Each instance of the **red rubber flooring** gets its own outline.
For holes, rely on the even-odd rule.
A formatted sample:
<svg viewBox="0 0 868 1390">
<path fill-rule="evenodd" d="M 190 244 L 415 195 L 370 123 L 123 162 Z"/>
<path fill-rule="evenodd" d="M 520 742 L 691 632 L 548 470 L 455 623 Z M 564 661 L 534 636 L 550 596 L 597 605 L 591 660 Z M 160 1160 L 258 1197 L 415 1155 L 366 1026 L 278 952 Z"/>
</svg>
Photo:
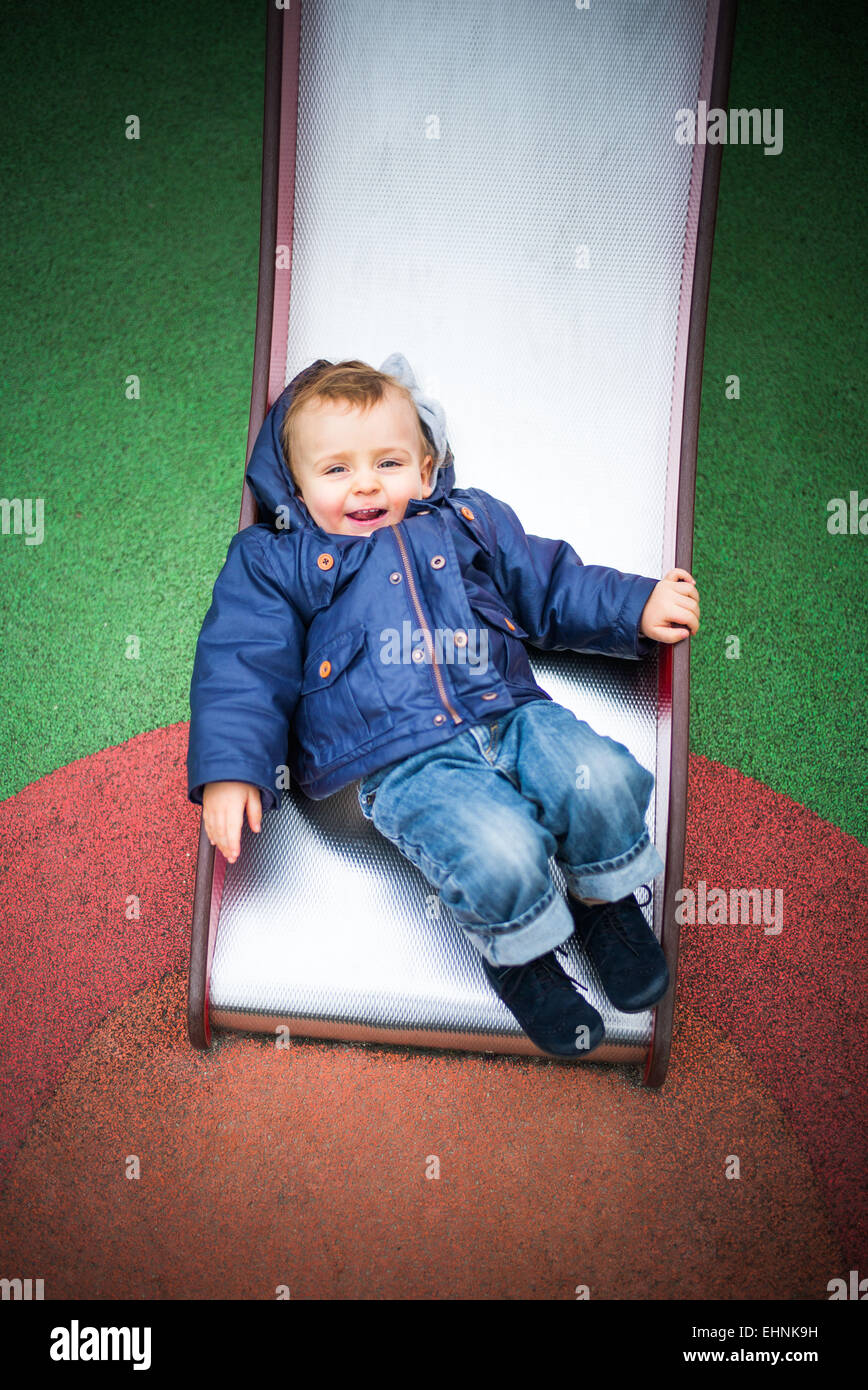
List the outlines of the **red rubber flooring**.
<svg viewBox="0 0 868 1390">
<path fill-rule="evenodd" d="M 570 1298 L 581 1284 L 596 1298 L 828 1299 L 827 1282 L 868 1263 L 865 1133 L 859 1101 L 866 964 L 864 884 L 868 850 L 793 801 L 704 758 L 691 758 L 686 886 L 781 888 L 784 926 L 772 936 L 760 924 L 683 926 L 672 1062 L 662 1091 L 644 1089 L 635 1069 L 298 1039 L 279 1050 L 267 1036 L 220 1034 L 209 1054 L 194 1053 L 186 1036 L 186 971 L 199 812 L 185 801 L 186 724 L 178 724 L 73 763 L 0 804 L 4 1086 L 0 1215 L 4 1265 L 45 1279 L 45 1298 L 272 1298 L 278 1284 L 308 1298 Z M 141 1165 L 138 1179 L 127 1178 L 131 1157 Z"/>
</svg>

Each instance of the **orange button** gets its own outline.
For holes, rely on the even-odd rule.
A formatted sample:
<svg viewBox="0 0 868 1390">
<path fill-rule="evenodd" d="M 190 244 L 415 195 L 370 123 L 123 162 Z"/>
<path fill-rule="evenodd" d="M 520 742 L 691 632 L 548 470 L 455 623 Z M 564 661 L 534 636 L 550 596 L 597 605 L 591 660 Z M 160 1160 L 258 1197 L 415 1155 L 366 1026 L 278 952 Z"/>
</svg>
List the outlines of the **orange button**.
<svg viewBox="0 0 868 1390">
<path fill-rule="evenodd" d="M 323 553 L 318 556 L 317 563 L 321 569 L 326 570 L 331 569 L 335 561 L 330 553 Z"/>
<path fill-rule="evenodd" d="M 460 510 L 462 515 L 469 520 L 474 520 L 475 518 L 474 514 L 470 508 L 466 506 L 462 506 Z"/>
<path fill-rule="evenodd" d="M 319 669 L 319 673 L 322 678 L 326 678 L 330 674 L 331 668 L 331 664 L 328 660 L 324 660 L 320 665 Z"/>
<path fill-rule="evenodd" d="M 515 624 L 508 619 L 505 619 L 507 625 L 510 630 L 515 631 Z"/>
</svg>

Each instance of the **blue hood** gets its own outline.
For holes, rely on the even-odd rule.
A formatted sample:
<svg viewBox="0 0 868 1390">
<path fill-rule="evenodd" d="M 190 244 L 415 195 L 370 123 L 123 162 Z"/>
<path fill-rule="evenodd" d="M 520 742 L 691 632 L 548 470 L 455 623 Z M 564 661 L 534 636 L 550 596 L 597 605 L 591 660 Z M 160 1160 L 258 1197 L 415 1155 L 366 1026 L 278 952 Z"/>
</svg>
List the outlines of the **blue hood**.
<svg viewBox="0 0 868 1390">
<path fill-rule="evenodd" d="M 312 374 L 331 364 L 327 359 L 317 359 L 294 377 L 268 411 L 258 434 L 246 471 L 246 479 L 257 500 L 260 520 L 276 530 L 307 528 L 319 530 L 297 490 L 284 459 L 280 436 L 284 418 L 296 391 Z M 432 493 L 425 500 L 426 504 L 437 504 L 450 494 L 454 485 L 454 463 L 451 450 L 447 441 L 445 456 L 437 472 Z M 355 541 L 364 537 L 330 537 L 331 541 L 340 540 Z M 278 516 L 278 508 L 286 509 Z"/>
</svg>

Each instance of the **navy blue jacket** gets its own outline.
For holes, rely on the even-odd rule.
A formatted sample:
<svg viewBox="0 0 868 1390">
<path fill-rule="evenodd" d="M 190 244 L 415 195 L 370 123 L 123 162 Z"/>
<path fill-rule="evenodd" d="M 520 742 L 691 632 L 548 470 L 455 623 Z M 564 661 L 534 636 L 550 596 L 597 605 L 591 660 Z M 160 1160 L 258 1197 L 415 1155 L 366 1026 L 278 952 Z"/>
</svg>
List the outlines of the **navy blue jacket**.
<svg viewBox="0 0 868 1390">
<path fill-rule="evenodd" d="M 404 519 L 365 536 L 330 535 L 314 523 L 285 465 L 279 435 L 293 392 L 314 363 L 288 385 L 265 417 L 246 471 L 262 520 L 234 535 L 199 636 L 190 690 L 188 799 L 199 805 L 207 782 L 228 780 L 252 783 L 261 791 L 263 811 L 273 808 L 289 774 L 309 797 L 319 800 L 393 761 L 447 741 L 470 725 L 533 699 L 552 699 L 534 680 L 523 641 L 545 650 L 569 650 L 638 659 L 656 645 L 638 632 L 642 610 L 657 580 L 583 562 L 567 542 L 527 535 L 511 507 L 478 488 L 455 488 L 452 452 L 448 447 L 431 496 L 409 502 Z"/>
</svg>

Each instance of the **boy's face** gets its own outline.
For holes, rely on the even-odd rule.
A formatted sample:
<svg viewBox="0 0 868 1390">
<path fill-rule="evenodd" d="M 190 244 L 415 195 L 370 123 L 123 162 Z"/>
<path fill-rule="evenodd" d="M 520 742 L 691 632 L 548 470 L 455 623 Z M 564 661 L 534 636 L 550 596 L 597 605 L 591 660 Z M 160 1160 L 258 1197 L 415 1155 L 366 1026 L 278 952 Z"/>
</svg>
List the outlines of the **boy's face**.
<svg viewBox="0 0 868 1390">
<path fill-rule="evenodd" d="M 365 535 L 403 519 L 409 499 L 428 497 L 433 490 L 429 480 L 433 463 L 430 453 L 423 456 L 416 413 L 410 403 L 397 393 L 387 390 L 382 399 L 365 411 L 346 402 L 314 400 L 300 412 L 293 424 L 292 463 L 296 486 L 315 523 L 329 534 Z"/>
</svg>

